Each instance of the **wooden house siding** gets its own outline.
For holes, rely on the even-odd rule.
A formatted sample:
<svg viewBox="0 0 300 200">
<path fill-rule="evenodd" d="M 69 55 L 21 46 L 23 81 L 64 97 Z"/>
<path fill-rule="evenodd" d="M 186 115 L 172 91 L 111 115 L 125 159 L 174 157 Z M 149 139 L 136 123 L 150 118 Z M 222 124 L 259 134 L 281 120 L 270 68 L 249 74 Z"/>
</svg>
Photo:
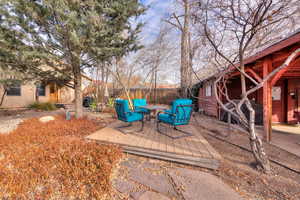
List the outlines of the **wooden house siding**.
<svg viewBox="0 0 300 200">
<path fill-rule="evenodd" d="M 213 85 L 213 81 L 209 81 L 204 83 L 203 83 L 202 87 L 200 87 L 198 102 L 199 109 L 203 110 L 204 113 L 211 116 L 218 117 L 218 110 L 219 112 L 218 106 L 217 99 L 216 101 Z M 206 96 L 206 88 L 207 86 L 211 86 L 212 88 L 211 92 L 211 96 Z"/>
<path fill-rule="evenodd" d="M 293 124 L 297 123 L 294 113 L 295 109 L 296 110 L 300 111 L 299 104 L 297 109 L 296 107 L 297 107 L 295 98 L 288 94 L 295 91 L 297 90 L 295 89 L 300 89 L 300 76 L 299 79 L 292 79 L 288 80 L 288 92 L 287 98 L 288 102 L 287 107 L 287 123 L 289 124 Z"/>
<path fill-rule="evenodd" d="M 295 117 L 295 112 L 300 112 L 300 54 L 298 54 L 288 66 L 278 72 L 265 83 L 262 88 L 250 95 L 249 99 L 254 101 L 259 104 L 263 105 L 263 112 L 265 136 L 266 141 L 270 141 L 272 132 L 271 123 L 285 123 L 292 124 L 299 123 Z M 275 69 L 281 66 L 288 57 L 296 50 L 300 48 L 300 30 L 289 37 L 284 39 L 273 45 L 246 59 L 245 60 L 245 70 L 250 76 L 259 81 L 265 77 Z M 216 100 L 209 98 L 209 99 L 203 95 L 205 91 L 204 87 L 205 83 L 215 80 L 218 75 L 217 74 L 200 83 L 204 86 L 199 89 L 199 106 L 208 114 L 218 117 L 219 113 L 216 104 Z M 230 73 L 227 87 L 230 99 L 240 99 L 241 91 L 240 74 L 237 70 Z M 249 80 L 246 84 L 248 88 L 253 87 L 252 83 Z M 225 98 L 222 102 L 226 103 Z"/>
</svg>

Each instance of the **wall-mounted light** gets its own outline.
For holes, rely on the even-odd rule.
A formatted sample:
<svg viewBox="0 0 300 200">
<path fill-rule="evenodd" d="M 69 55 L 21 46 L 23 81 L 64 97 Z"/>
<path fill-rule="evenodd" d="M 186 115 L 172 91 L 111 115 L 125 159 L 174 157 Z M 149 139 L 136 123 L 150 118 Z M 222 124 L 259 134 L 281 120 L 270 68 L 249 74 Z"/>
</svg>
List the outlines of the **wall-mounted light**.
<svg viewBox="0 0 300 200">
<path fill-rule="evenodd" d="M 290 92 L 289 95 L 291 96 L 295 96 L 295 92 Z"/>
</svg>

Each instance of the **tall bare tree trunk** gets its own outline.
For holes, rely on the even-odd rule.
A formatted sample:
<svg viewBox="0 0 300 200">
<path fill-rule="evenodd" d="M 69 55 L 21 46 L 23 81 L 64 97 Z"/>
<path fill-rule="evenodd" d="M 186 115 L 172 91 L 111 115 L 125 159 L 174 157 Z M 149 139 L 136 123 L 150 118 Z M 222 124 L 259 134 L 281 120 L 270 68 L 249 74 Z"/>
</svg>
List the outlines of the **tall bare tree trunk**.
<svg viewBox="0 0 300 200">
<path fill-rule="evenodd" d="M 38 85 L 36 85 L 35 96 L 35 101 L 38 102 L 39 102 L 39 89 Z"/>
<path fill-rule="evenodd" d="M 249 124 L 250 144 L 251 148 L 255 159 L 256 159 L 257 165 L 259 167 L 266 173 L 270 173 L 271 171 L 270 163 L 265 152 L 262 141 L 261 140 L 257 135 L 255 129 L 255 111 L 252 106 L 249 100 L 246 100 L 246 105 L 250 113 L 249 120 Z"/>
<path fill-rule="evenodd" d="M 255 128 L 255 111 L 250 101 L 247 96 L 246 102 L 246 106 L 249 111 L 249 123 L 248 121 L 249 126 L 248 130 L 249 134 L 250 144 L 252 152 L 257 163 L 257 166 L 262 169 L 265 173 L 270 173 L 271 171 L 270 164 L 264 149 L 261 139 L 257 136 Z M 241 80 L 242 97 L 243 99 L 246 95 L 247 89 L 245 76 L 241 73 Z M 241 69 L 242 72 L 245 72 L 245 68 L 244 64 L 243 57 L 240 57 Z"/>
<path fill-rule="evenodd" d="M 184 97 L 187 97 L 188 95 L 188 88 L 190 87 L 191 83 L 191 73 L 189 61 L 189 23 L 190 15 L 189 17 L 190 11 L 190 5 L 188 1 L 189 0 L 183 0 L 184 4 L 185 15 L 184 16 L 184 24 L 181 36 L 181 83 L 182 94 L 180 94 Z"/>
<path fill-rule="evenodd" d="M 75 116 L 77 119 L 83 117 L 83 109 L 82 105 L 83 101 L 82 89 L 81 87 L 82 79 L 80 71 L 80 69 L 75 69 L 74 75 L 75 93 Z"/>
</svg>

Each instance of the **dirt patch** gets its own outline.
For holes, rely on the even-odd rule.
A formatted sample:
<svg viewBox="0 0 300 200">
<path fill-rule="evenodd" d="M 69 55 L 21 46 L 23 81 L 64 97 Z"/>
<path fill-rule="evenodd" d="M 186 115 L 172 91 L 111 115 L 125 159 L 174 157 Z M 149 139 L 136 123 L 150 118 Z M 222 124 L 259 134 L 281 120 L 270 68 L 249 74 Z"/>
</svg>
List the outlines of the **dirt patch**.
<svg viewBox="0 0 300 200">
<path fill-rule="evenodd" d="M 38 117 L 42 117 L 48 115 L 54 115 L 63 114 L 66 112 L 62 109 L 60 109 L 53 111 L 42 111 L 26 109 L 19 109 L 1 110 L 0 108 L 0 120 L 9 120 L 18 118 L 25 119 L 33 118 Z"/>
<path fill-rule="evenodd" d="M 29 109 L 14 109 L 12 110 L 0 109 L 0 117 L 4 117 L 15 116 L 20 115 L 29 111 Z"/>
<path fill-rule="evenodd" d="M 221 154 L 224 159 L 219 170 L 215 174 L 219 176 L 226 182 L 242 194 L 249 197 L 249 199 L 255 198 L 269 200 L 269 199 L 276 200 L 296 200 L 300 199 L 300 174 L 283 167 L 275 163 L 271 162 L 272 174 L 270 175 L 266 175 L 256 170 L 253 164 L 254 160 L 252 153 L 230 144 L 225 141 L 227 141 L 249 149 L 249 141 L 247 135 L 238 131 L 233 131 L 227 138 L 223 135 L 227 135 L 228 129 L 224 124 L 215 119 L 203 116 L 202 116 L 194 123 L 199 125 L 198 128 L 203 134 L 203 135 L 214 148 Z M 288 166 L 292 167 L 296 170 L 300 169 L 300 158 L 290 153 L 269 144 L 265 143 L 266 152 L 272 160 L 278 161 Z"/>
<path fill-rule="evenodd" d="M 29 119 L 20 124 L 16 130 L 7 135 L 0 135 L 0 199 L 103 199 L 110 199 L 111 188 L 110 177 L 113 169 L 116 163 L 121 157 L 121 151 L 118 147 L 110 145 L 101 145 L 86 140 L 82 138 L 103 127 L 103 123 L 86 119 L 73 119 L 69 121 L 65 120 L 63 116 L 55 116 L 55 120 L 45 123 L 41 123 L 37 118 Z"/>
</svg>

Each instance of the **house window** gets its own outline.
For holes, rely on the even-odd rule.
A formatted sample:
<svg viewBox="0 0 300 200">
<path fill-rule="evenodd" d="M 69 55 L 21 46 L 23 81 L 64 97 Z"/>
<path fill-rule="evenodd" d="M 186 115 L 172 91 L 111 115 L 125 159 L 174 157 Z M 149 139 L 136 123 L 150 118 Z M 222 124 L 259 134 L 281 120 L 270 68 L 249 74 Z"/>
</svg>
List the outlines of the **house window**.
<svg viewBox="0 0 300 200">
<path fill-rule="evenodd" d="M 272 87 L 272 99 L 275 101 L 280 101 L 281 99 L 281 87 Z"/>
<path fill-rule="evenodd" d="M 206 85 L 205 90 L 205 96 L 212 96 L 212 87 L 209 83 L 209 85 Z"/>
<path fill-rule="evenodd" d="M 8 90 L 7 91 L 7 96 L 21 96 L 21 84 L 19 83 L 14 83 L 13 85 L 9 86 Z"/>
<path fill-rule="evenodd" d="M 38 86 L 37 84 L 37 88 L 38 96 L 46 96 L 46 86 L 43 84 L 39 84 Z"/>
</svg>

